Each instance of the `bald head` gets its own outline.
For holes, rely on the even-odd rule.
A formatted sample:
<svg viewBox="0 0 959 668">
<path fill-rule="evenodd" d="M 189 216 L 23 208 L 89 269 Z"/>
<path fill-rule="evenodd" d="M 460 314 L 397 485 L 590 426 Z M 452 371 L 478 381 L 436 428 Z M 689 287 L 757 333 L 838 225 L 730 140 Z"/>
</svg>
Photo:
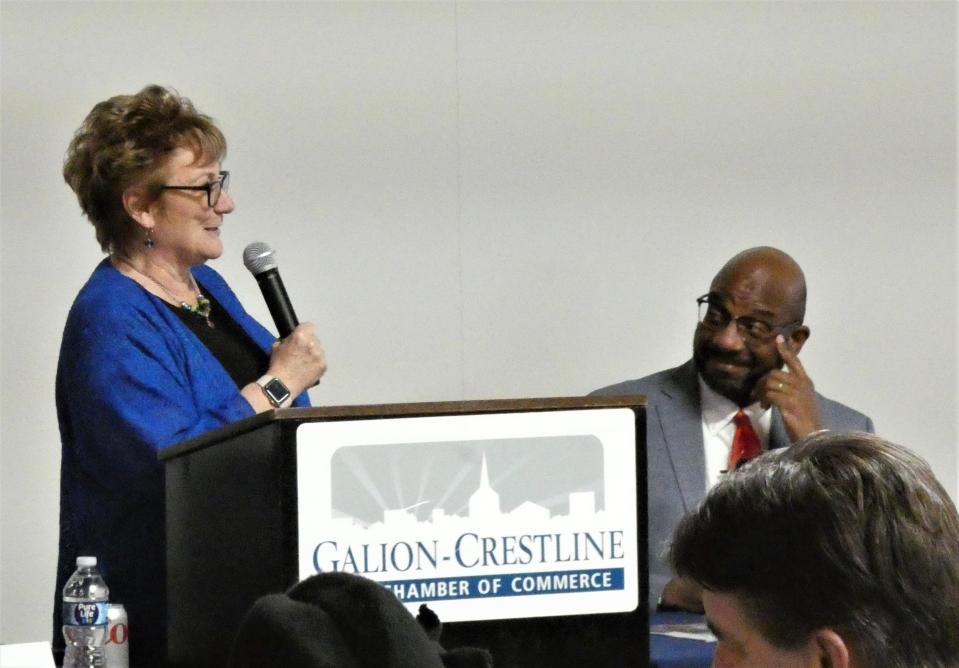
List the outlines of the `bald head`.
<svg viewBox="0 0 959 668">
<path fill-rule="evenodd" d="M 726 263 L 713 279 L 707 299 L 710 307 L 704 314 L 713 316 L 708 320 L 701 320 L 694 335 L 694 359 L 701 378 L 714 391 L 743 407 L 755 402 L 754 390 L 758 382 L 773 370 L 780 369 L 784 363 L 773 334 L 781 334 L 794 353 L 798 354 L 811 332 L 802 323 L 805 311 L 806 287 L 802 271 L 796 262 L 786 253 L 772 247 L 756 247 L 741 252 Z M 758 324 L 760 331 L 772 332 L 769 336 L 750 335 L 751 327 Z M 736 327 L 728 327 L 735 319 Z"/>
<path fill-rule="evenodd" d="M 804 319 L 806 296 L 806 286 L 803 272 L 793 258 L 781 250 L 767 246 L 761 246 L 748 249 L 734 256 L 722 267 L 713 280 L 711 286 L 712 290 L 735 286 L 740 290 L 748 290 L 755 294 L 763 294 L 766 300 L 787 306 L 790 312 L 790 319 L 800 321 Z"/>
</svg>

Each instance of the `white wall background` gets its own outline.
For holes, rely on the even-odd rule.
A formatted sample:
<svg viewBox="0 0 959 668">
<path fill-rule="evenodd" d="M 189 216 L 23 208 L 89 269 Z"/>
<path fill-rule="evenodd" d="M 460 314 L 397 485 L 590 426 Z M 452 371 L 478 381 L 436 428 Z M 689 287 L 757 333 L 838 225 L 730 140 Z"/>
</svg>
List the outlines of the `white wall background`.
<svg viewBox="0 0 959 668">
<path fill-rule="evenodd" d="M 277 248 L 284 278 L 301 318 L 317 322 L 332 365 L 313 403 L 331 404 L 571 395 L 681 363 L 689 356 L 697 297 L 726 258 L 755 243 L 778 245 L 794 255 L 808 273 L 811 337 L 802 358 L 819 389 L 872 415 L 881 433 L 922 453 L 951 493 L 957 486 L 956 8 L 954 3 L 412 3 L 4 2 L 0 6 L 2 29 L 2 388 L 0 410 L 1 643 L 46 639 L 52 602 L 58 519 L 59 440 L 52 392 L 61 331 L 71 300 L 100 257 L 92 232 L 59 174 L 69 137 L 95 102 L 154 82 L 174 86 L 217 119 L 231 143 L 228 161 L 237 207 L 225 227 L 226 255 L 215 263 L 256 317 L 270 321 L 255 284 L 239 261 L 245 243 L 263 239 Z"/>
</svg>

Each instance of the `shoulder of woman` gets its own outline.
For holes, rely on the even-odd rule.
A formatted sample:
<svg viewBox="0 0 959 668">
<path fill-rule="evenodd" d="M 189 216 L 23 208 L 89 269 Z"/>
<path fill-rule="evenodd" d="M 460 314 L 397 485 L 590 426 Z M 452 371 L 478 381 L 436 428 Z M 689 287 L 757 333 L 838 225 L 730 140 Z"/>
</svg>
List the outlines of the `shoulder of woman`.
<svg viewBox="0 0 959 668">
<path fill-rule="evenodd" d="M 135 282 L 114 269 L 107 261 L 100 264 L 80 291 L 71 308 L 67 323 L 68 331 L 72 327 L 101 329 L 106 328 L 115 328 L 129 322 L 156 318 L 158 310 L 153 298 Z"/>
</svg>

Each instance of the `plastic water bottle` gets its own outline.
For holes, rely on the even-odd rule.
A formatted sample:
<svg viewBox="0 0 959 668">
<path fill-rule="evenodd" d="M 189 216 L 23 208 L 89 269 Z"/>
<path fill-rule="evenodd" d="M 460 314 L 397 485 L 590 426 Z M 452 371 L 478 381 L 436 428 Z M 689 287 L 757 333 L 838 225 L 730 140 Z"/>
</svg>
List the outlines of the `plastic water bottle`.
<svg viewBox="0 0 959 668">
<path fill-rule="evenodd" d="M 101 668 L 105 665 L 104 648 L 107 632 L 109 591 L 97 568 L 97 558 L 90 556 L 81 556 L 76 559 L 77 569 L 67 582 L 63 591 L 63 632 L 66 644 L 63 668 Z"/>
</svg>

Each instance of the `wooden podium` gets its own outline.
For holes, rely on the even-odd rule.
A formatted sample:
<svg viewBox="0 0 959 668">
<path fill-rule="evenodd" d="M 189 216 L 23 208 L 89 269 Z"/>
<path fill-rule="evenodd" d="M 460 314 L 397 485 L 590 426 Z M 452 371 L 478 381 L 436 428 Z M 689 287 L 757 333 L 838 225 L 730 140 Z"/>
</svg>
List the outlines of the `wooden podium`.
<svg viewBox="0 0 959 668">
<path fill-rule="evenodd" d="M 458 418 L 465 421 L 529 418 L 540 421 L 579 415 L 625 415 L 632 427 L 634 471 L 625 471 L 635 490 L 636 511 L 625 531 L 636 539 L 629 551 L 637 561 L 626 569 L 625 578 L 635 589 L 635 605 L 612 612 L 564 615 L 551 611 L 520 618 L 495 618 L 498 613 L 483 613 L 479 619 L 445 619 L 443 603 L 423 599 L 445 621 L 441 643 L 448 649 L 466 644 L 491 650 L 497 668 L 549 666 L 634 667 L 648 664 L 648 585 L 646 507 L 645 398 L 636 396 L 476 401 L 272 410 L 163 450 L 166 480 L 168 656 L 170 666 L 224 666 L 242 618 L 260 596 L 284 591 L 307 575 L 300 543 L 302 472 L 298 468 L 298 443 L 313 423 L 340 423 L 337 428 L 351 426 L 400 428 L 418 418 Z M 612 522 L 603 512 L 617 502 L 616 494 L 600 489 L 599 517 Z M 496 601 L 464 602 L 458 610 L 485 610 Z M 519 595 L 504 600 L 510 606 L 526 604 L 537 597 Z M 550 603 L 578 599 L 570 593 L 540 598 Z M 461 521 L 459 516 L 436 510 L 440 518 Z M 601 551 L 595 543 L 582 548 L 583 553 Z M 515 557 L 518 551 L 505 549 L 498 553 Z M 487 476 L 485 453 L 481 471 Z M 468 563 L 479 562 L 480 556 L 472 556 Z M 323 439 L 314 449 L 325 450 Z M 475 436 L 463 434 L 464 444 Z"/>
</svg>

